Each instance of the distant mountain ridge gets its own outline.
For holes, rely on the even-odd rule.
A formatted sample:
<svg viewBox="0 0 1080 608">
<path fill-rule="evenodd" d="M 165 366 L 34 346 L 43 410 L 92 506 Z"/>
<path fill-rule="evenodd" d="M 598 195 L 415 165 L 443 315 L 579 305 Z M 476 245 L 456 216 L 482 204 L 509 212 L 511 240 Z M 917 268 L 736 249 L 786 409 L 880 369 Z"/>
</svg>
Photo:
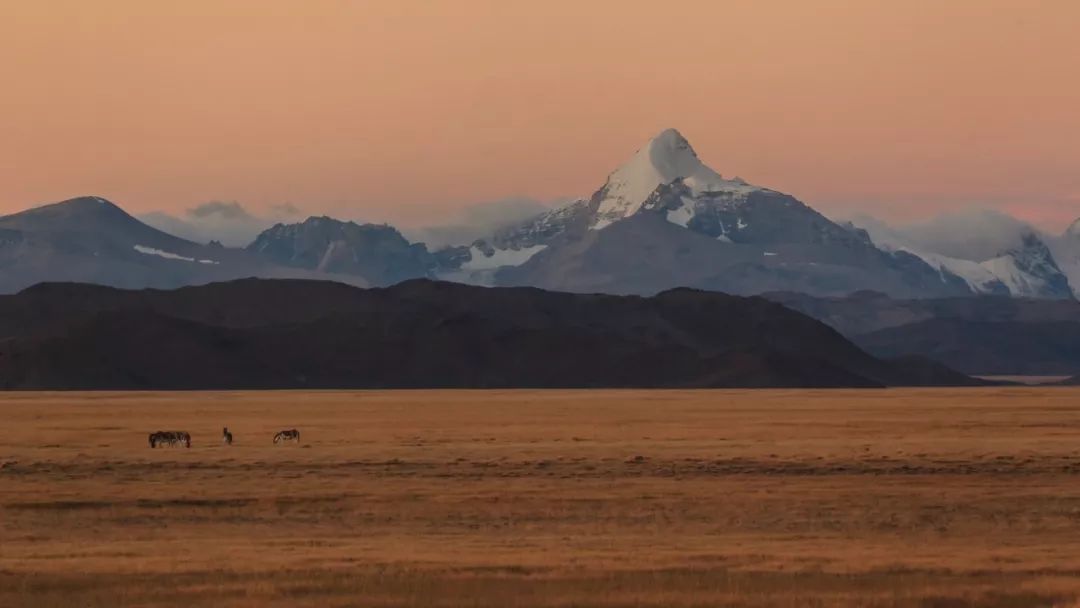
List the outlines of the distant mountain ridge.
<svg viewBox="0 0 1080 608">
<path fill-rule="evenodd" d="M 821 323 L 767 300 L 680 289 L 649 298 L 548 292 L 531 288 L 484 288 L 415 279 L 389 288 L 360 289 L 332 282 L 285 280 L 243 280 L 174 290 L 124 290 L 80 284 L 41 284 L 15 295 L 0 296 L 0 387 L 10 389 L 146 389 L 615 387 L 869 387 L 905 385 L 972 385 L 977 381 L 922 359 L 884 361 L 870 356 Z"/>
<path fill-rule="evenodd" d="M 278 224 L 261 233 L 245 250 L 281 266 L 301 268 L 315 271 L 361 276 L 371 285 L 390 285 L 408 279 L 433 276 L 436 268 L 436 260 L 423 244 L 410 242 L 391 226 L 344 222 L 323 216 L 310 218 L 299 224 Z"/>
<path fill-rule="evenodd" d="M 925 299 L 897 300 L 880 293 L 863 292 L 840 298 L 820 298 L 796 293 L 772 293 L 765 297 L 826 323 L 868 351 L 880 357 L 920 356 L 972 375 L 1022 375 L 1045 376 L 1068 375 L 1080 372 L 1080 302 L 1073 300 L 1034 299 L 986 296 L 929 300 Z"/>
<path fill-rule="evenodd" d="M 702 163 L 686 139 L 672 128 L 658 135 L 609 176 L 604 185 L 588 200 L 577 200 L 470 243 L 429 252 L 416 243 L 412 254 L 377 253 L 360 239 L 309 239 L 272 258 L 277 263 L 315 270 L 326 267 L 324 260 L 378 260 L 384 271 L 376 272 L 355 263 L 340 264 L 339 270 L 363 275 L 370 284 L 381 285 L 406 278 L 424 277 L 491 286 L 535 286 L 562 291 L 651 294 L 682 285 L 745 295 L 780 290 L 837 296 L 868 289 L 910 299 L 987 294 L 1070 299 L 1072 291 L 1065 273 L 1059 269 L 1049 248 L 1033 233 L 1018 247 L 982 264 L 904 248 L 877 245 L 863 229 L 835 223 L 788 195 L 735 178 L 726 179 Z M 247 249 L 257 251 L 282 231 L 307 234 L 310 222 L 334 223 L 330 218 L 312 218 L 304 223 L 273 227 Z M 397 249 L 407 249 L 403 239 Z"/>
<path fill-rule="evenodd" d="M 878 232 L 872 239 L 876 245 L 888 251 L 903 252 L 914 255 L 942 273 L 943 277 L 949 275 L 958 277 L 964 281 L 973 293 L 1047 299 L 1074 299 L 1074 290 L 1067 275 L 1057 262 L 1050 246 L 1032 230 L 1026 230 L 1020 237 L 1020 241 L 1016 246 L 1000 252 L 992 258 L 981 261 L 967 260 L 922 250 L 904 241 L 895 235 Z"/>
<path fill-rule="evenodd" d="M 0 293 L 11 293 L 41 281 L 79 281 L 129 288 L 167 288 L 247 277 L 325 278 L 358 285 L 384 286 L 415 278 L 432 278 L 488 286 L 532 286 L 570 292 L 650 295 L 681 286 L 741 295 L 786 291 L 831 298 L 869 289 L 900 299 L 960 297 L 979 294 L 1071 300 L 1080 282 L 1080 239 L 1072 230 L 1060 238 L 1047 238 L 1031 232 L 990 260 L 964 260 L 924 250 L 889 235 L 835 222 L 791 196 L 738 178 L 725 178 L 704 164 L 681 133 L 671 128 L 660 133 L 613 171 L 593 195 L 500 229 L 471 243 L 431 250 L 423 243 L 411 242 L 392 226 L 342 221 L 325 216 L 269 227 L 243 249 L 196 243 L 151 228 L 100 197 L 82 197 L 0 218 Z"/>
<path fill-rule="evenodd" d="M 193 243 L 147 226 L 112 203 L 100 197 L 82 197 L 32 209 L 0 218 L 0 293 L 12 293 L 43 281 L 75 281 L 129 288 L 167 288 L 254 276 L 287 278 L 316 276 L 312 272 L 275 265 L 241 250 Z M 323 274 L 322 277 L 358 284 L 367 284 L 361 277 Z"/>
</svg>

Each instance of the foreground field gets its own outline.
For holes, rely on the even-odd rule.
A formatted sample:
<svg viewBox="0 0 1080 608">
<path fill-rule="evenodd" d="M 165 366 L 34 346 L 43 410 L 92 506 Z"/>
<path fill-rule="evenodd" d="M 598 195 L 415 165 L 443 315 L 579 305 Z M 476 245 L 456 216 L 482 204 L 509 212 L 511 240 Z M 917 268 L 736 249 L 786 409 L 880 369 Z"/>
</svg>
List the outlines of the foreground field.
<svg viewBox="0 0 1080 608">
<path fill-rule="evenodd" d="M 599 391 L 0 394 L 0 606 L 499 606 L 1016 606 L 1075 606 L 1080 593 L 1080 390 L 1060 388 L 853 391 Z M 147 434 L 158 429 L 191 431 L 193 448 L 148 449 Z M 273 432 L 294 426 L 302 430 L 301 445 L 272 446 Z M 235 433 L 235 446 L 219 445 L 223 425 Z"/>
</svg>

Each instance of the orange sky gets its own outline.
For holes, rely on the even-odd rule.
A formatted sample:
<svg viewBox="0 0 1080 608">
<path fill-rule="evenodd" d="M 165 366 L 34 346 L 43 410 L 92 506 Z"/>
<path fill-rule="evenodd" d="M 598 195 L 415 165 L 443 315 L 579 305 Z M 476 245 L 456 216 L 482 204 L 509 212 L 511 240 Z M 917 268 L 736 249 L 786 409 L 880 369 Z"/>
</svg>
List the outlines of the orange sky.
<svg viewBox="0 0 1080 608">
<path fill-rule="evenodd" d="M 256 211 L 288 200 L 307 211 L 409 224 L 446 218 L 467 203 L 520 195 L 545 199 L 590 194 L 611 170 L 658 130 L 680 128 L 706 162 L 719 171 L 788 192 L 827 212 L 858 210 L 894 218 L 913 218 L 976 205 L 996 207 L 1051 226 L 1080 216 L 1080 3 L 1071 0 L 694 2 L 468 0 L 416 1 L 287 0 L 150 2 L 143 0 L 0 0 L 0 213 L 81 194 L 104 195 L 132 211 L 182 210 L 212 199 L 237 200 Z"/>
</svg>

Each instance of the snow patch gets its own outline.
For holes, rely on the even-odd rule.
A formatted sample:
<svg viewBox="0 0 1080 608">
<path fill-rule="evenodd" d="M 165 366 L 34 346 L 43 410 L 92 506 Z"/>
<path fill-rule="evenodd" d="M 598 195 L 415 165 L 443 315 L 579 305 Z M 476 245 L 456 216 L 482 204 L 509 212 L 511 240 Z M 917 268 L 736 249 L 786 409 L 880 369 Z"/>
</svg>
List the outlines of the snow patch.
<svg viewBox="0 0 1080 608">
<path fill-rule="evenodd" d="M 518 249 L 495 249 L 491 256 L 486 256 L 482 250 L 475 246 L 470 248 L 471 260 L 461 265 L 461 270 L 471 272 L 496 269 L 505 266 L 519 266 L 547 247 L 547 245 L 542 244 Z"/>
<path fill-rule="evenodd" d="M 667 211 L 666 216 L 667 221 L 685 228 L 694 216 L 693 208 L 691 204 L 686 204 L 685 199 L 684 200 L 684 204 L 676 209 Z"/>
<path fill-rule="evenodd" d="M 945 273 L 949 273 L 962 279 L 974 293 L 991 293 L 993 284 L 998 282 L 1000 278 L 994 270 L 982 263 L 950 257 L 939 254 L 922 252 L 906 246 L 893 246 L 877 243 L 883 250 L 904 252 L 916 256 L 940 273 L 942 283 L 946 282 Z"/>
<path fill-rule="evenodd" d="M 989 286 L 1000 278 L 992 267 L 972 261 L 953 258 L 937 254 L 930 254 L 910 252 L 919 257 L 940 271 L 947 271 L 963 279 L 974 292 L 985 293 L 991 291 Z"/>
<path fill-rule="evenodd" d="M 1021 270 L 1018 266 L 1014 257 L 1010 255 L 1006 255 L 983 262 L 981 265 L 988 270 L 1004 284 L 1014 296 L 1037 294 L 1045 286 L 1045 282 Z"/>
<path fill-rule="evenodd" d="M 762 254 L 767 257 L 777 256 L 778 254 L 779 253 L 766 251 Z"/>
<path fill-rule="evenodd" d="M 140 245 L 134 245 L 134 250 L 145 255 L 152 255 L 168 259 L 205 264 L 220 264 L 217 261 L 205 259 L 196 259 L 157 249 Z"/>
<path fill-rule="evenodd" d="M 491 256 L 486 256 L 480 248 L 473 246 L 469 248 L 470 260 L 462 264 L 458 269 L 440 274 L 439 278 L 443 280 L 483 286 L 494 286 L 498 269 L 507 266 L 519 266 L 548 246 L 542 244 L 518 249 L 495 249 Z"/>
<path fill-rule="evenodd" d="M 898 236 L 888 231 L 880 230 L 868 231 L 873 244 L 885 251 L 896 252 L 904 252 L 917 257 L 939 272 L 942 282 L 946 282 L 946 272 L 962 279 L 974 293 L 989 293 L 993 291 L 992 287 L 999 279 L 993 270 L 978 262 L 956 258 L 934 253 L 928 253 L 911 246 Z"/>
</svg>

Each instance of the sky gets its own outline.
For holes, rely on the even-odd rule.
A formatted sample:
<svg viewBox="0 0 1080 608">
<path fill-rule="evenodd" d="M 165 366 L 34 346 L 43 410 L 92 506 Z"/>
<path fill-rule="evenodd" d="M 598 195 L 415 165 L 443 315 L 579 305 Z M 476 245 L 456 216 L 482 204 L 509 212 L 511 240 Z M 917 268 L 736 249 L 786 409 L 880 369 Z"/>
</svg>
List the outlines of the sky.
<svg viewBox="0 0 1080 608">
<path fill-rule="evenodd" d="M 212 200 L 238 201 L 255 212 L 288 203 L 308 212 L 415 226 L 443 221 L 476 202 L 525 197 L 546 201 L 592 194 L 614 168 L 663 128 L 676 127 L 688 138 L 702 159 L 719 172 L 789 193 L 829 214 L 863 214 L 908 221 L 969 207 L 997 208 L 1046 227 L 1062 227 L 1080 214 L 1080 2 L 1070 0 L 850 0 L 780 1 L 432 0 L 188 0 L 168 3 L 139 0 L 0 0 L 0 214 L 84 194 L 102 195 L 133 212 L 179 212 Z"/>
</svg>

